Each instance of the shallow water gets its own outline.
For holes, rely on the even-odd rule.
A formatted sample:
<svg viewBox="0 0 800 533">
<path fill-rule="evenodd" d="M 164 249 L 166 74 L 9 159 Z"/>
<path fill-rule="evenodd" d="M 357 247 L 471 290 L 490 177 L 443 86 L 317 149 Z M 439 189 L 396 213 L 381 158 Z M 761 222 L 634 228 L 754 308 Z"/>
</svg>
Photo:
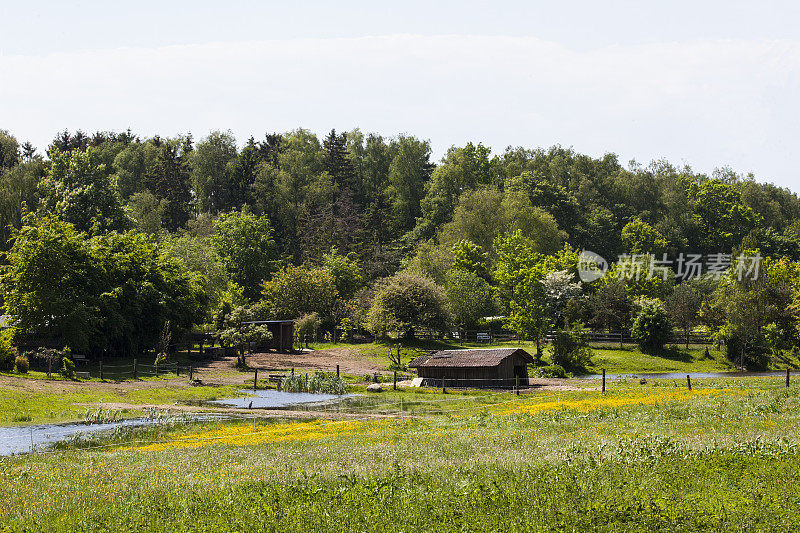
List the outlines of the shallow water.
<svg viewBox="0 0 800 533">
<path fill-rule="evenodd" d="M 677 372 L 655 373 L 632 373 L 606 374 L 606 379 L 623 379 L 643 378 L 650 379 L 685 379 L 687 375 L 691 378 L 726 378 L 749 377 L 785 377 L 785 371 L 775 371 L 771 372 Z M 576 376 L 577 379 L 601 379 L 603 375 L 597 374 Z"/>
<path fill-rule="evenodd" d="M 243 392 L 253 395 L 252 397 L 224 399 L 216 400 L 209 402 L 214 404 L 242 408 L 280 408 L 287 407 L 298 404 L 324 402 L 335 400 L 349 396 L 345 395 L 341 396 L 332 394 L 287 392 L 272 390 L 259 390 L 255 391 L 243 390 Z"/>
<path fill-rule="evenodd" d="M 90 424 L 86 423 L 48 424 L 4 427 L 0 427 L 0 456 L 31 452 L 37 449 L 45 448 L 54 443 L 68 438 L 79 433 L 88 434 L 111 430 L 121 426 L 134 427 L 154 424 L 159 422 L 153 420 L 141 419 L 130 419 L 119 422 Z"/>
</svg>

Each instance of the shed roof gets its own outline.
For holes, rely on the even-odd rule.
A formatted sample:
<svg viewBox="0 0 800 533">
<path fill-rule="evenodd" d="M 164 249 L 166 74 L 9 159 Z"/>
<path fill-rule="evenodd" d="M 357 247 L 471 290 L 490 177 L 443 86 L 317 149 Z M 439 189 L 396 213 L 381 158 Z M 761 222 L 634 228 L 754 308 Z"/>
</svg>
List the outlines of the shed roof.
<svg viewBox="0 0 800 533">
<path fill-rule="evenodd" d="M 518 353 L 528 362 L 534 363 L 533 358 L 524 350 L 520 348 L 497 348 L 491 349 L 446 350 L 417 357 L 410 362 L 408 366 L 417 368 L 424 367 L 492 367 L 497 366 L 506 358 Z"/>
</svg>

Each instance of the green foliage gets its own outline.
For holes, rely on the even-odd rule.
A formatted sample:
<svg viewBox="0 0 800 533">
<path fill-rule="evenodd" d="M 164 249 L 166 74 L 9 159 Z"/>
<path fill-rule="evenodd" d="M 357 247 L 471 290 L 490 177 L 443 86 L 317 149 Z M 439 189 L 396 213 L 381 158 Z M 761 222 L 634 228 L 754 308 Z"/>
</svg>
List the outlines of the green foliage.
<svg viewBox="0 0 800 533">
<path fill-rule="evenodd" d="M 215 225 L 212 241 L 224 263 L 232 280 L 242 287 L 246 297 L 253 300 L 258 297 L 260 284 L 270 276 L 276 269 L 277 254 L 270 221 L 265 217 L 258 217 L 242 211 L 221 215 Z"/>
<path fill-rule="evenodd" d="M 488 256 L 479 245 L 467 240 L 461 240 L 452 246 L 453 260 L 453 268 L 472 273 L 488 281 L 489 280 L 488 261 Z"/>
<path fill-rule="evenodd" d="M 524 194 L 512 192 L 503 192 L 494 188 L 483 188 L 472 191 L 465 191 L 460 198 L 451 222 L 444 225 L 439 233 L 439 239 L 441 243 L 454 245 L 463 240 L 467 240 L 490 252 L 495 252 L 492 248 L 494 242 L 502 235 L 512 232 L 518 231 L 532 249 L 542 253 L 552 253 L 558 250 L 566 236 L 559 228 L 552 216 L 541 208 L 530 206 L 530 201 Z"/>
<path fill-rule="evenodd" d="M 444 291 L 430 279 L 408 272 L 402 272 L 380 281 L 368 315 L 367 328 L 375 334 L 382 335 L 394 331 L 404 333 L 408 336 L 413 336 L 414 327 L 426 327 L 438 332 L 445 331 L 451 319 Z"/>
<path fill-rule="evenodd" d="M 176 141 L 169 141 L 160 144 L 154 164 L 149 168 L 144 177 L 144 186 L 158 198 L 166 201 L 163 211 L 163 223 L 165 228 L 171 231 L 175 231 L 185 225 L 190 218 L 190 203 L 192 198 L 188 168 L 185 154 L 181 152 Z"/>
<path fill-rule="evenodd" d="M 73 362 L 71 358 L 64 356 L 62 359 L 62 365 L 59 372 L 64 378 L 69 379 L 75 379 L 76 375 L 75 363 Z"/>
<path fill-rule="evenodd" d="M 344 380 L 335 375 L 321 372 L 316 372 L 313 374 L 290 374 L 282 379 L 281 387 L 283 391 L 290 392 L 298 392 L 343 395 L 347 393 L 348 387 Z"/>
<path fill-rule="evenodd" d="M 543 366 L 537 368 L 537 375 L 542 378 L 550 379 L 555 378 L 566 378 L 567 374 L 565 370 L 562 366 L 555 364 L 551 365 Z"/>
<path fill-rule="evenodd" d="M 47 217 L 37 221 L 32 221 L 21 229 L 8 256 L 9 268 L 1 278 L 7 311 L 18 323 L 21 332 L 58 338 L 82 351 L 100 351 L 107 349 L 117 353 L 131 354 L 154 346 L 163 322 L 168 319 L 176 329 L 184 329 L 201 321 L 205 313 L 207 300 L 197 276 L 188 274 L 174 258 L 160 254 L 154 243 L 137 233 L 111 233 L 90 239 L 76 233 L 72 226 L 53 217 Z"/>
<path fill-rule="evenodd" d="M 484 317 L 492 315 L 496 309 L 492 288 L 486 281 L 476 273 L 458 268 L 453 268 L 447 275 L 445 289 L 455 324 L 466 329 L 471 329 L 477 327 L 479 320 Z"/>
<path fill-rule="evenodd" d="M 351 253 L 346 256 L 339 254 L 335 246 L 331 251 L 323 256 L 322 261 L 322 266 L 330 271 L 334 281 L 335 286 L 340 297 L 346 300 L 352 298 L 361 286 L 362 282 L 362 277 L 361 270 L 356 255 Z"/>
<path fill-rule="evenodd" d="M 713 178 L 693 187 L 691 193 L 694 199 L 695 211 L 694 219 L 700 228 L 707 251 L 724 252 L 728 253 L 753 229 L 761 223 L 761 217 L 750 208 L 744 205 L 741 200 L 741 195 L 735 186 Z"/>
<path fill-rule="evenodd" d="M 322 322 L 318 313 L 313 312 L 304 315 L 295 320 L 295 327 L 301 340 L 307 340 L 309 337 L 313 339 Z"/>
<path fill-rule="evenodd" d="M 12 329 L 4 329 L 0 331 L 0 371 L 9 371 L 13 369 L 15 360 L 17 353 L 16 347 L 14 347 L 12 343 L 14 334 Z"/>
<path fill-rule="evenodd" d="M 592 356 L 592 352 L 585 335 L 583 327 L 580 323 L 575 323 L 568 329 L 560 329 L 556 330 L 553 338 L 551 359 L 553 364 L 562 367 L 562 373 L 564 368 L 574 370 L 584 370 L 589 363 Z"/>
<path fill-rule="evenodd" d="M 50 154 L 51 163 L 47 174 L 40 187 L 42 198 L 40 213 L 47 215 L 54 214 L 75 226 L 78 231 L 99 234 L 108 231 L 125 229 L 131 224 L 123 210 L 119 195 L 104 164 L 100 162 L 97 150 L 90 149 L 84 152 L 77 150 L 69 152 L 53 151 Z"/>
<path fill-rule="evenodd" d="M 9 267 L 2 276 L 2 285 L 7 313 L 19 321 L 18 325 L 21 333 L 53 336 L 62 334 L 66 343 L 85 348 L 89 342 L 89 334 L 97 324 L 93 309 L 96 303 L 92 297 L 97 295 L 96 289 L 99 273 L 89 248 L 83 237 L 77 233 L 72 225 L 51 216 L 37 221 L 28 218 L 27 223 L 17 234 L 12 248 L 7 256 Z"/>
<path fill-rule="evenodd" d="M 624 226 L 621 233 L 621 237 L 622 243 L 626 250 L 632 254 L 653 254 L 660 259 L 662 254 L 666 252 L 668 244 L 665 238 L 660 233 L 647 223 L 637 218 Z"/>
<path fill-rule="evenodd" d="M 560 282 L 570 278 L 577 268 L 578 254 L 566 245 L 556 255 L 546 256 L 535 251 L 519 230 L 497 239 L 495 246 L 497 253 L 494 275 L 497 285 L 499 297 L 508 310 L 507 323 L 511 328 L 537 343 L 537 358 L 541 357 L 540 340 L 553 325 L 562 303 L 577 295 L 579 288 Z M 545 283 L 548 275 L 555 271 L 563 271 L 560 277 L 565 279 L 559 281 L 552 277 Z"/>
<path fill-rule="evenodd" d="M 661 302 L 652 300 L 654 301 L 643 301 L 641 307 L 633 321 L 631 329 L 631 335 L 636 341 L 642 350 L 647 353 L 655 353 L 660 352 L 668 341 L 671 334 L 672 328 L 667 314 Z"/>
<path fill-rule="evenodd" d="M 328 269 L 319 267 L 294 266 L 290 265 L 275 273 L 271 279 L 262 284 L 262 293 L 266 304 L 275 318 L 284 319 L 295 319 L 305 314 L 315 312 L 324 318 L 330 316 L 337 301 L 338 294 L 333 276 Z"/>
<path fill-rule="evenodd" d="M 27 374 L 29 369 L 29 362 L 28 357 L 23 354 L 16 356 L 14 362 L 14 371 L 19 374 Z"/>
<path fill-rule="evenodd" d="M 666 308 L 669 314 L 671 323 L 676 326 L 684 330 L 687 350 L 689 345 L 688 336 L 692 328 L 698 324 L 700 311 L 703 300 L 702 294 L 691 281 L 685 281 L 675 287 L 674 291 L 668 298 L 666 302 Z"/>
</svg>

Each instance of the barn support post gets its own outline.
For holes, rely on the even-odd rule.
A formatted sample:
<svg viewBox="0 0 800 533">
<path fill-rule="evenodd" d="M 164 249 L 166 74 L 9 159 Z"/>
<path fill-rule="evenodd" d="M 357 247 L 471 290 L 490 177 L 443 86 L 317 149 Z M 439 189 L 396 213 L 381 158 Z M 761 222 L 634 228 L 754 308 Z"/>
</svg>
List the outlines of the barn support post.
<svg viewBox="0 0 800 533">
<path fill-rule="evenodd" d="M 446 394 L 445 379 L 446 378 L 442 378 L 442 384 L 441 382 L 442 388 L 442 394 Z"/>
</svg>

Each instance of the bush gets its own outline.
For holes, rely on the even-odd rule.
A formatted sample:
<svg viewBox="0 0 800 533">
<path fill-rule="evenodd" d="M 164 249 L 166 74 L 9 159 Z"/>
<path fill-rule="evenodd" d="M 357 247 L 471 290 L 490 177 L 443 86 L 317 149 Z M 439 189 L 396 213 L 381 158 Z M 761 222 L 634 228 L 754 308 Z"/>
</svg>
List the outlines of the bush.
<svg viewBox="0 0 800 533">
<path fill-rule="evenodd" d="M 29 363 L 28 358 L 24 355 L 18 355 L 15 359 L 14 366 L 15 372 L 20 374 L 24 374 L 28 373 L 29 367 Z"/>
<path fill-rule="evenodd" d="M 672 329 L 668 316 L 660 301 L 655 300 L 643 303 L 641 309 L 635 318 L 631 330 L 631 334 L 644 353 L 653 353 L 661 351 L 671 335 Z"/>
<path fill-rule="evenodd" d="M 62 360 L 62 366 L 59 371 L 62 376 L 68 379 L 74 379 L 76 376 L 75 367 L 75 363 L 69 358 L 65 356 Z"/>
<path fill-rule="evenodd" d="M 0 371 L 11 371 L 14 367 L 17 350 L 12 344 L 13 333 L 11 329 L 0 331 Z"/>
<path fill-rule="evenodd" d="M 546 378 L 566 378 L 567 374 L 565 370 L 562 366 L 555 364 L 546 366 L 542 367 L 539 367 L 537 371 L 539 377 Z"/>
<path fill-rule="evenodd" d="M 579 323 L 575 323 L 570 329 L 561 329 L 557 330 L 552 343 L 552 349 L 553 351 L 551 359 L 554 366 L 559 366 L 563 369 L 583 369 L 589 363 L 592 353 L 584 334 L 583 326 Z"/>
<path fill-rule="evenodd" d="M 318 313 L 314 312 L 304 315 L 295 321 L 295 326 L 300 339 L 301 344 L 305 343 L 307 344 L 309 336 L 314 341 L 314 336 L 317 330 L 321 325 L 322 322 Z"/>
</svg>

